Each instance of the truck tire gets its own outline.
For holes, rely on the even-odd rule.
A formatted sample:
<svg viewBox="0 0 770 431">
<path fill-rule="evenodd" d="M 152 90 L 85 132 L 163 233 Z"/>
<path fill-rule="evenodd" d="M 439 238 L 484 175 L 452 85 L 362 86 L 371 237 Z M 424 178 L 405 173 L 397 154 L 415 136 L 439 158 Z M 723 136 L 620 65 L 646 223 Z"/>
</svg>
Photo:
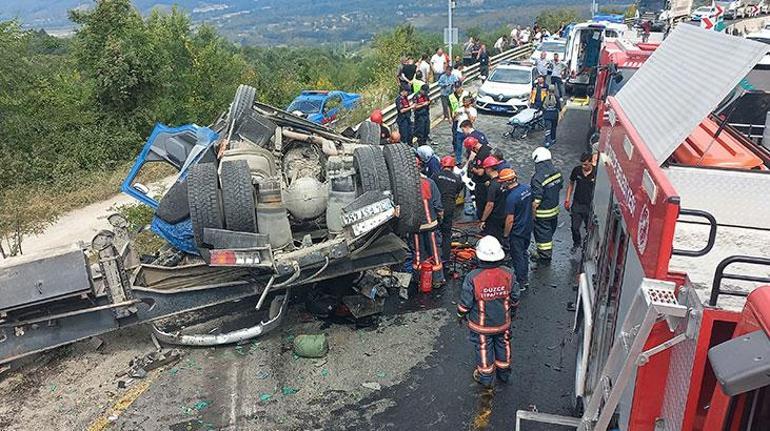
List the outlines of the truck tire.
<svg viewBox="0 0 770 431">
<path fill-rule="evenodd" d="M 190 215 L 195 241 L 199 248 L 205 245 L 203 238 L 204 228 L 213 228 L 220 229 L 224 227 L 216 165 L 212 163 L 198 163 L 190 167 L 187 179 Z"/>
<path fill-rule="evenodd" d="M 380 148 L 375 146 L 362 146 L 355 149 L 353 155 L 354 166 L 358 174 L 357 187 L 359 195 L 369 191 L 385 191 L 390 190 L 390 185 L 389 176 L 384 157 Z"/>
<path fill-rule="evenodd" d="M 170 224 L 175 224 L 189 217 L 190 213 L 190 206 L 188 198 L 188 189 L 186 180 L 181 180 L 173 185 L 161 199 L 155 213 L 158 218 Z"/>
<path fill-rule="evenodd" d="M 396 233 L 405 234 L 417 232 L 424 217 L 424 211 L 421 204 L 422 200 L 420 185 L 420 177 L 417 169 L 415 156 L 412 148 L 402 143 L 383 146 L 383 153 L 388 171 L 391 189 L 396 205 L 400 206 L 400 215 L 396 223 Z"/>
<path fill-rule="evenodd" d="M 254 233 L 257 231 L 256 208 L 255 193 L 248 164 L 245 160 L 222 161 L 220 176 L 222 191 L 222 200 L 224 212 L 224 217 L 226 228 L 233 231 Z"/>
<path fill-rule="evenodd" d="M 367 120 L 362 122 L 359 126 L 358 131 L 359 140 L 364 144 L 371 145 L 380 145 L 380 125 L 373 122 Z"/>
<path fill-rule="evenodd" d="M 237 90 L 234 98 L 230 106 L 227 119 L 229 124 L 237 123 L 246 111 L 252 107 L 255 99 L 256 89 L 253 87 L 245 85 L 240 85 Z"/>
</svg>

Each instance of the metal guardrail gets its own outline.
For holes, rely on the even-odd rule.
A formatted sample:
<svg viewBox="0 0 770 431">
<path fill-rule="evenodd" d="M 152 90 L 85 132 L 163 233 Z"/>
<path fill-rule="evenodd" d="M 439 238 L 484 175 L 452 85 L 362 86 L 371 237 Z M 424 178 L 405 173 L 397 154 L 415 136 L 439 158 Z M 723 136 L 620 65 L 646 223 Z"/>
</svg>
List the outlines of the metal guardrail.
<svg viewBox="0 0 770 431">
<path fill-rule="evenodd" d="M 497 65 L 505 61 L 520 59 L 526 57 L 532 50 L 532 43 L 527 43 L 494 56 L 490 57 L 490 71 Z M 390 126 L 395 122 L 397 111 L 395 104 L 391 104 L 382 109 L 383 119 L 383 123 Z M 464 82 L 472 81 L 479 78 L 479 64 L 477 63 L 465 68 L 464 73 Z M 439 96 L 440 92 L 440 88 L 437 82 L 430 84 L 429 97 L 433 100 Z"/>
</svg>

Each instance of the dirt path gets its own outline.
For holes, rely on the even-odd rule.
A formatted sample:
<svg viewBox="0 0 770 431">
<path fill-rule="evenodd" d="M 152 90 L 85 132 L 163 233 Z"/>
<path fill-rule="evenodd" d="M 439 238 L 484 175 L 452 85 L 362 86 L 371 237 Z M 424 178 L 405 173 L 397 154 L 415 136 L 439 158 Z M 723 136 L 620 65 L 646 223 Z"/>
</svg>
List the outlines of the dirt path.
<svg viewBox="0 0 770 431">
<path fill-rule="evenodd" d="M 137 203 L 135 199 L 123 193 L 119 193 L 106 200 L 91 204 L 64 214 L 52 225 L 41 234 L 24 238 L 23 249 L 25 255 L 35 254 L 47 250 L 71 245 L 80 241 L 90 242 L 93 236 L 100 230 L 111 228 L 106 218 L 114 212 L 116 207 L 123 205 Z M 176 177 L 168 177 L 162 180 L 149 184 L 151 194 L 161 193 L 171 185 Z"/>
</svg>

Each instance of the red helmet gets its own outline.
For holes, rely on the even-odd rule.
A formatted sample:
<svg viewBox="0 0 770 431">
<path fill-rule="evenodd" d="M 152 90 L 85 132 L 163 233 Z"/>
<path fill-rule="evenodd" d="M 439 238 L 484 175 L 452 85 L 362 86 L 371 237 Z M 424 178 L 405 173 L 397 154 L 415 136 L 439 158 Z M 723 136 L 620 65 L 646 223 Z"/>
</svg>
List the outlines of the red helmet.
<svg viewBox="0 0 770 431">
<path fill-rule="evenodd" d="M 374 123 L 379 124 L 381 125 L 383 121 L 383 116 L 381 110 L 377 109 L 372 112 L 369 118 L 370 121 Z"/>
<path fill-rule="evenodd" d="M 440 159 L 440 165 L 442 168 L 453 167 L 456 165 L 456 161 L 454 157 L 450 155 L 446 156 L 445 156 Z"/>
<path fill-rule="evenodd" d="M 472 136 L 471 136 L 464 138 L 463 144 L 465 148 L 469 150 L 473 150 L 479 143 L 478 139 Z"/>
<path fill-rule="evenodd" d="M 482 165 L 483 168 L 493 168 L 499 164 L 501 164 L 499 160 L 493 156 L 489 156 L 483 160 Z"/>
</svg>

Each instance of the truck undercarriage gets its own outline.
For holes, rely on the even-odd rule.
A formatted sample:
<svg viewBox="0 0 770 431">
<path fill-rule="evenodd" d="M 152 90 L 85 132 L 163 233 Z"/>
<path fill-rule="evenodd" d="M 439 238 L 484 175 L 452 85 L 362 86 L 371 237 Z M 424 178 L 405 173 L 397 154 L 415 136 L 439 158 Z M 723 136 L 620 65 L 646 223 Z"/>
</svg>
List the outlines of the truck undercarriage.
<svg viewBox="0 0 770 431">
<path fill-rule="evenodd" d="M 211 126 L 156 127 L 123 185 L 123 191 L 155 209 L 151 229 L 169 243 L 152 260 L 140 262 L 127 221 L 118 214 L 109 217 L 113 230 L 99 232 L 89 244 L 3 262 L 0 271 L 2 290 L 0 305 L 0 363 L 107 332 L 249 297 L 258 297 L 257 312 L 270 300 L 266 319 L 256 326 L 224 334 L 193 335 L 155 330 L 161 341 L 184 344 L 211 345 L 241 341 L 269 331 L 279 324 L 288 300 L 288 289 L 402 262 L 406 257 L 406 246 L 399 236 L 414 231 L 419 225 L 419 175 L 412 150 L 404 145 L 375 146 L 337 134 L 329 129 L 253 101 L 254 89 L 241 85 L 229 110 Z M 150 195 L 147 187 L 135 181 L 142 168 L 148 163 L 164 163 L 179 171 L 175 182 L 160 200 Z M 395 218 L 397 207 L 402 215 Z"/>
</svg>

